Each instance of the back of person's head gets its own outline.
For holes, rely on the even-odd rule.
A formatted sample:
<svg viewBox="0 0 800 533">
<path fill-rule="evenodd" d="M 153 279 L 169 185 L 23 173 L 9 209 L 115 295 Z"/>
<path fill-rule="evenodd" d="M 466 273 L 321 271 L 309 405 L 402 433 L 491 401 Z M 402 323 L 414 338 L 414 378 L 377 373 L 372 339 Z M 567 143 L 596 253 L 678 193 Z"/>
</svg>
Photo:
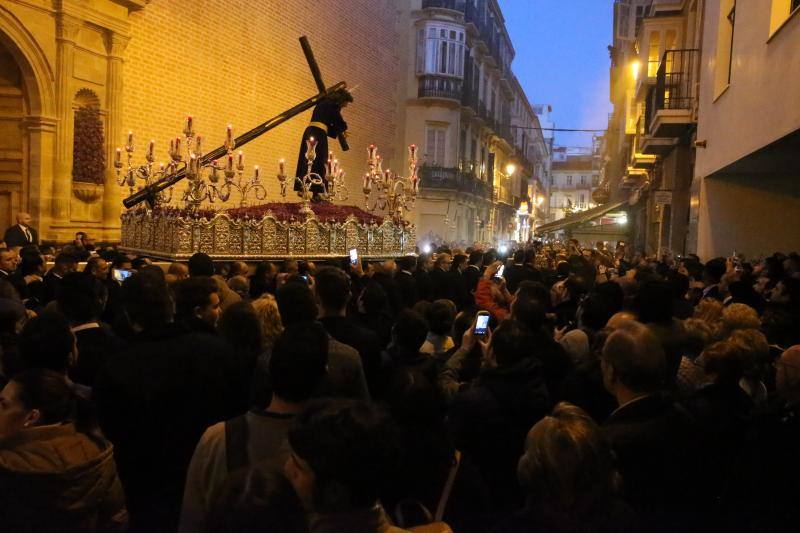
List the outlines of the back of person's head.
<svg viewBox="0 0 800 533">
<path fill-rule="evenodd" d="M 654 333 L 646 326 L 638 322 L 628 321 L 623 323 L 608 336 L 602 352 L 602 360 L 613 369 L 614 378 L 630 390 L 639 393 L 648 393 L 655 392 L 663 387 L 666 365 L 666 357 L 661 343 Z"/>
<path fill-rule="evenodd" d="M 483 252 L 479 250 L 473 250 L 469 255 L 468 264 L 479 267 L 482 265 L 484 256 Z"/>
<path fill-rule="evenodd" d="M 233 291 L 241 295 L 247 295 L 249 292 L 250 284 L 248 278 L 241 275 L 237 275 L 230 278 L 227 283 L 229 288 Z"/>
<path fill-rule="evenodd" d="M 399 434 L 392 420 L 383 409 L 369 403 L 348 401 L 328 401 L 313 404 L 297 417 L 288 438 L 293 454 L 303 460 L 313 472 L 313 490 L 308 503 L 313 511 L 322 514 L 331 514 L 371 508 L 375 506 L 384 488 L 392 483 L 399 460 Z"/>
<path fill-rule="evenodd" d="M 251 302 L 240 300 L 230 305 L 221 313 L 217 327 L 220 336 L 233 346 L 245 350 L 252 355 L 259 355 L 263 346 L 262 328 Z"/>
<path fill-rule="evenodd" d="M 316 320 L 318 313 L 318 309 L 312 291 L 306 283 L 295 281 L 289 281 L 278 289 L 276 297 L 278 308 L 284 327 L 299 322 L 306 322 Z"/>
<path fill-rule="evenodd" d="M 425 342 L 428 331 L 428 325 L 423 316 L 413 310 L 403 309 L 397 316 L 392 330 L 393 342 L 400 347 L 414 354 L 418 353 L 420 349 Z"/>
<path fill-rule="evenodd" d="M 595 291 L 599 296 L 603 297 L 604 301 L 609 305 L 612 315 L 622 310 L 624 305 L 625 295 L 623 290 L 619 283 L 609 281 L 600 284 L 595 287 Z"/>
<path fill-rule="evenodd" d="M 513 257 L 513 262 L 516 263 L 523 263 L 523 262 L 525 258 L 525 251 L 521 249 L 518 249 L 514 252 Z"/>
<path fill-rule="evenodd" d="M 126 313 L 132 325 L 141 327 L 146 330 L 160 327 L 170 322 L 172 317 L 172 303 L 169 290 L 164 280 L 147 273 L 136 273 L 125 280 L 122 285 L 122 296 Z"/>
<path fill-rule="evenodd" d="M 66 381 L 64 374 L 49 369 L 39 368 L 32 368 L 16 374 L 10 379 L 16 386 L 16 398 L 27 411 L 36 411 L 34 426 L 57 424 L 72 421 L 75 415 L 76 407 L 76 398 Z"/>
<path fill-rule="evenodd" d="M 757 311 L 751 307 L 747 305 L 739 303 L 734 303 L 724 308 L 722 315 L 722 327 L 725 333 L 728 334 L 738 329 L 758 329 L 761 324 Z"/>
<path fill-rule="evenodd" d="M 453 325 L 453 333 L 452 337 L 454 342 L 457 346 L 460 346 L 464 333 L 471 328 L 475 319 L 475 313 L 466 310 L 458 313 L 455 318 Z"/>
<path fill-rule="evenodd" d="M 704 369 L 706 374 L 713 377 L 716 383 L 729 385 L 733 386 L 738 384 L 744 373 L 744 369 L 741 351 L 737 345 L 729 341 L 720 341 L 713 344 L 703 351 L 702 356 L 705 363 Z"/>
<path fill-rule="evenodd" d="M 183 263 L 178 262 L 174 262 L 170 264 L 166 274 L 174 276 L 176 279 L 180 280 L 184 279 L 189 276 L 189 270 L 187 265 Z"/>
<path fill-rule="evenodd" d="M 731 343 L 738 349 L 742 364 L 742 369 L 745 377 L 752 379 L 761 380 L 766 378 L 770 362 L 770 354 L 769 345 L 766 337 L 763 333 L 756 329 L 738 329 L 731 334 L 728 340 Z"/>
<path fill-rule="evenodd" d="M 283 330 L 283 325 L 275 297 L 268 293 L 265 294 L 253 301 L 252 305 L 261 329 L 262 335 L 262 339 L 265 348 L 271 347 L 277 339 Z"/>
<path fill-rule="evenodd" d="M 526 326 L 515 320 L 504 320 L 492 334 L 490 344 L 490 348 L 494 359 L 498 366 L 503 367 L 508 367 L 516 364 L 529 356 L 533 343 L 531 331 Z"/>
<path fill-rule="evenodd" d="M 64 374 L 69 367 L 75 350 L 75 338 L 65 317 L 55 312 L 46 312 L 27 321 L 21 332 L 18 345 L 20 356 L 20 362 L 23 368 L 17 370 L 40 368 Z"/>
<path fill-rule="evenodd" d="M 215 273 L 213 261 L 210 256 L 202 252 L 198 252 L 191 256 L 188 262 L 189 275 L 193 277 L 196 276 L 213 276 Z"/>
<path fill-rule="evenodd" d="M 685 353 L 686 357 L 693 360 L 701 354 L 705 348 L 709 346 L 714 337 L 714 330 L 708 322 L 695 318 L 691 318 L 684 321 L 685 336 Z"/>
<path fill-rule="evenodd" d="M 40 253 L 28 253 L 23 255 L 19 267 L 20 273 L 24 276 L 40 274 L 44 274 L 44 259 Z"/>
<path fill-rule="evenodd" d="M 403 256 L 396 258 L 395 262 L 399 270 L 404 270 L 410 272 L 414 270 L 417 264 L 417 260 L 415 256 L 409 256 Z"/>
<path fill-rule="evenodd" d="M 547 309 L 540 300 L 531 298 L 518 297 L 512 302 L 511 309 L 512 318 L 525 326 L 532 331 L 537 331 L 544 326 L 546 319 L 546 315 Z"/>
<path fill-rule="evenodd" d="M 350 281 L 347 275 L 340 269 L 333 267 L 322 267 L 316 274 L 314 279 L 316 292 L 318 298 L 323 308 L 333 310 L 340 311 L 346 308 L 351 296 Z"/>
<path fill-rule="evenodd" d="M 708 298 L 700 301 L 694 310 L 693 317 L 705 321 L 711 325 L 715 325 L 719 323 L 722 317 L 724 306 L 720 301 Z"/>
<path fill-rule="evenodd" d="M 556 508 L 553 510 L 581 512 L 595 510 L 598 503 L 609 500 L 620 488 L 620 478 L 614 464 L 614 457 L 610 443 L 601 429 L 584 410 L 571 404 L 563 402 L 556 405 L 552 413 L 535 424 L 526 437 L 525 451 L 518 464 L 517 471 L 520 484 L 533 501 Z"/>
<path fill-rule="evenodd" d="M 231 277 L 238 276 L 247 276 L 249 273 L 249 267 L 246 262 L 239 261 L 235 261 L 231 263 L 229 274 Z"/>
<path fill-rule="evenodd" d="M 690 286 L 690 281 L 688 276 L 674 270 L 670 270 L 666 278 L 672 290 L 673 298 L 681 300 L 685 298 Z"/>
<path fill-rule="evenodd" d="M 719 283 L 727 268 L 726 262 L 724 258 L 719 257 L 709 260 L 704 266 L 703 273 L 705 278 L 712 283 Z"/>
<path fill-rule="evenodd" d="M 389 301 L 386 293 L 380 283 L 373 281 L 369 281 L 359 296 L 359 300 L 363 308 L 363 312 L 368 315 L 373 316 L 381 313 L 385 313 L 389 311 Z"/>
<path fill-rule="evenodd" d="M 445 299 L 441 299 L 433 302 L 427 310 L 426 316 L 429 331 L 438 335 L 450 335 L 457 310 L 455 305 L 452 301 Z"/>
<path fill-rule="evenodd" d="M 674 309 L 673 291 L 667 282 L 651 280 L 640 285 L 635 301 L 635 306 L 637 310 L 640 321 L 645 324 L 653 323 L 662 324 L 668 323 L 672 320 Z"/>
<path fill-rule="evenodd" d="M 78 263 L 74 255 L 62 251 L 58 254 L 56 256 L 53 263 L 57 266 L 69 267 L 73 267 Z"/>
<path fill-rule="evenodd" d="M 546 308 L 549 306 L 550 300 L 550 292 L 546 286 L 542 283 L 529 280 L 523 280 L 518 286 L 516 293 L 516 299 L 532 299 L 537 301 Z"/>
<path fill-rule="evenodd" d="M 102 309 L 102 304 L 104 287 L 101 282 L 92 276 L 88 276 L 78 272 L 69 272 L 63 276 L 58 290 L 57 301 L 58 310 L 73 324 L 82 324 L 97 319 Z"/>
<path fill-rule="evenodd" d="M 269 362 L 269 369 L 273 392 L 279 397 L 289 402 L 302 402 L 311 398 L 318 389 L 327 372 L 328 354 L 328 336 L 323 326 L 315 321 L 301 324 L 294 324 L 287 327 L 275 342 Z"/>
<path fill-rule="evenodd" d="M 579 306 L 577 316 L 581 326 L 593 331 L 598 331 L 604 328 L 614 313 L 613 308 L 613 304 L 610 304 L 607 298 L 599 294 L 590 294 L 588 297 L 584 298 Z"/>
<path fill-rule="evenodd" d="M 794 345 L 782 353 L 776 364 L 776 375 L 775 377 L 777 393 L 785 400 L 794 400 L 800 397 L 800 345 Z"/>
<path fill-rule="evenodd" d="M 202 308 L 210 303 L 211 295 L 219 291 L 218 285 L 212 278 L 203 276 L 194 276 L 180 282 L 177 286 L 175 292 L 176 317 L 187 318 L 195 316 L 197 308 Z"/>
</svg>

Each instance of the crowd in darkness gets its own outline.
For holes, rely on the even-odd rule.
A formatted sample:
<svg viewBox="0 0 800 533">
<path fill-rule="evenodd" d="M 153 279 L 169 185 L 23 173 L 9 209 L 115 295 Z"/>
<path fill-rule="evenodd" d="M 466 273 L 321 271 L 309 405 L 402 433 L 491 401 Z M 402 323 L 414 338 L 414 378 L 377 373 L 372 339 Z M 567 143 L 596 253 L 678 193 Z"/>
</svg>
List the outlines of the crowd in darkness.
<svg viewBox="0 0 800 533">
<path fill-rule="evenodd" d="M 0 529 L 5 531 L 278 532 L 436 532 L 797 531 L 800 526 L 800 461 L 800 255 L 777 253 L 764 259 L 646 256 L 618 247 L 534 243 L 502 253 L 494 249 L 449 249 L 379 261 L 220 263 L 201 253 L 167 267 L 93 243 L 84 233 L 59 251 L 30 244 L 0 248 Z M 489 315 L 487 333 L 476 332 L 476 317 Z"/>
</svg>

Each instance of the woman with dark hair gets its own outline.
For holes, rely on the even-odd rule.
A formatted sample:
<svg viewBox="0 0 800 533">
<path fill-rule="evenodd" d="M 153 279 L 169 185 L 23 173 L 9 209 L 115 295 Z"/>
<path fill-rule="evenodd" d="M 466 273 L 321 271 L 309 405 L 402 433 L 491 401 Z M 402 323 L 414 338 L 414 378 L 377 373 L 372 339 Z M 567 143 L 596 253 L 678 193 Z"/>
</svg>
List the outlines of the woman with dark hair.
<svg viewBox="0 0 800 533">
<path fill-rule="evenodd" d="M 611 445 L 600 428 L 586 412 L 576 406 L 562 402 L 555 407 L 552 413 L 535 424 L 527 435 L 524 454 L 519 461 L 517 470 L 518 480 L 528 496 L 525 507 L 495 528 L 494 532 L 566 532 L 631 531 L 634 525 L 633 511 L 618 496 L 621 485 L 621 478 L 615 466 Z"/>
<path fill-rule="evenodd" d="M 9 531 L 62 531 L 66 532 L 125 531 L 128 522 L 124 496 L 113 457 L 113 447 L 95 431 L 86 408 L 66 383 L 64 376 L 45 370 L 31 370 L 16 374 L 0 393 L 0 486 L 4 487 L 0 505 L 3 529 Z"/>
<path fill-rule="evenodd" d="M 276 287 L 275 282 L 276 282 L 277 270 L 276 266 L 270 262 L 264 261 L 256 265 L 254 274 L 249 276 L 250 286 L 249 291 L 250 297 L 254 300 L 258 299 L 262 294 L 267 293 L 275 294 Z"/>
<path fill-rule="evenodd" d="M 236 390 L 242 392 L 241 400 L 243 409 L 247 407 L 250 401 L 250 390 L 258 357 L 263 353 L 263 346 L 262 325 L 251 303 L 243 301 L 234 303 L 222 312 L 218 324 L 219 335 L 233 348 L 234 359 L 231 364 L 237 381 Z"/>
<path fill-rule="evenodd" d="M 384 289 L 381 284 L 375 281 L 369 281 L 359 296 L 357 300 L 358 319 L 365 327 L 373 331 L 379 336 L 381 343 L 381 349 L 385 348 L 391 340 L 391 333 L 393 324 L 388 297 Z"/>
</svg>

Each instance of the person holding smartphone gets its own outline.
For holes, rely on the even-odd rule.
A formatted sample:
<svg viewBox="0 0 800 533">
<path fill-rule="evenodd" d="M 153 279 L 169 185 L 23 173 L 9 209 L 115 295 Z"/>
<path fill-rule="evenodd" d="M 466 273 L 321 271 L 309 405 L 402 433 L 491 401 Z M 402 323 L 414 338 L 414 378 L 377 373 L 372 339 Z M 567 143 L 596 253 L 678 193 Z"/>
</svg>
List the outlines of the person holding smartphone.
<svg viewBox="0 0 800 533">
<path fill-rule="evenodd" d="M 475 301 L 478 308 L 483 309 L 489 312 L 495 320 L 501 321 L 508 317 L 510 313 L 510 306 L 513 301 L 513 297 L 507 289 L 505 280 L 502 276 L 504 268 L 500 261 L 496 261 L 487 267 L 481 279 L 479 279 L 475 294 Z"/>
</svg>

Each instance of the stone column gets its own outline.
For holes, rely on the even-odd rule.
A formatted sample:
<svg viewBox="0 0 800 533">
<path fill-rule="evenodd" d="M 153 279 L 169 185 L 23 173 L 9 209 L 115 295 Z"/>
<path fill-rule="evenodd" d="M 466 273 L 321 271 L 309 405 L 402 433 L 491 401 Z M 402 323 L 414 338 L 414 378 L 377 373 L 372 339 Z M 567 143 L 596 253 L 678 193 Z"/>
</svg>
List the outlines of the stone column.
<svg viewBox="0 0 800 533">
<path fill-rule="evenodd" d="M 107 70 L 106 105 L 107 113 L 106 150 L 107 167 L 103 200 L 103 226 L 108 237 L 117 240 L 119 236 L 121 205 L 120 190 L 113 164 L 116 147 L 121 145 L 123 141 L 123 53 L 131 37 L 112 32 L 108 32 L 106 41 L 108 54 Z"/>
<path fill-rule="evenodd" d="M 72 175 L 72 140 L 73 114 L 72 105 L 74 94 L 72 79 L 74 65 L 75 43 L 81 27 L 81 20 L 64 14 L 59 14 L 57 20 L 57 58 L 55 86 L 56 90 L 58 126 L 56 132 L 55 160 L 52 193 L 52 218 L 54 226 L 64 226 L 68 224 L 70 219 L 70 200 Z"/>
<path fill-rule="evenodd" d="M 28 174 L 30 209 L 35 225 L 39 231 L 40 238 L 49 240 L 55 238 L 49 229 L 52 222 L 51 207 L 53 203 L 53 195 L 54 191 L 52 170 L 55 162 L 55 136 L 57 129 L 57 121 L 54 117 L 34 116 L 28 116 L 23 119 L 22 123 L 28 142 Z"/>
</svg>

